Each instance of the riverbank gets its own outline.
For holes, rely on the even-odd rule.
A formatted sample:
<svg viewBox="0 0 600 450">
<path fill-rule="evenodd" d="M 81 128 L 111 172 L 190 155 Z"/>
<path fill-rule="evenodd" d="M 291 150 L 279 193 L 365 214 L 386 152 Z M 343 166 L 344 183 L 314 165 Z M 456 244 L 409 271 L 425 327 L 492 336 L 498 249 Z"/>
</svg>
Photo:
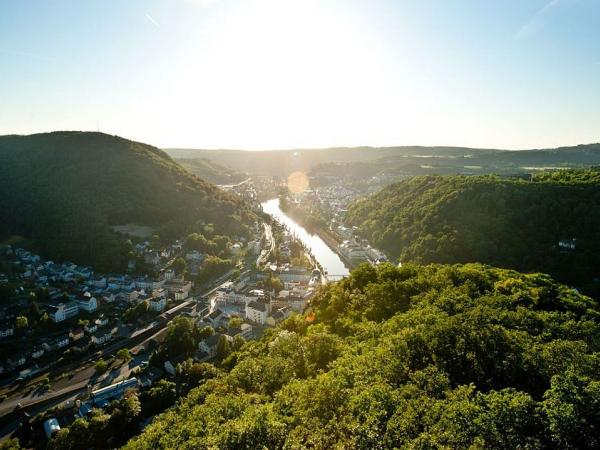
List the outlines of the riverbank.
<svg viewBox="0 0 600 450">
<path fill-rule="evenodd" d="M 279 199 L 277 198 L 261 203 L 264 212 L 270 215 L 276 220 L 284 225 L 308 248 L 315 259 L 328 274 L 338 276 L 344 276 L 348 275 L 352 266 L 340 254 L 334 238 L 320 231 L 309 231 L 299 223 L 300 221 L 292 217 L 281 209 Z"/>
<path fill-rule="evenodd" d="M 347 266 L 351 270 L 355 269 L 357 265 L 348 258 L 346 256 L 339 248 L 340 243 L 329 231 L 318 228 L 313 231 L 329 246 L 332 251 L 334 251 Z"/>
<path fill-rule="evenodd" d="M 340 251 L 339 246 L 342 242 L 342 241 L 329 231 L 322 222 L 310 216 L 308 216 L 299 208 L 282 208 L 283 205 L 280 203 L 281 210 L 300 225 L 306 229 L 310 233 L 315 234 L 321 238 L 328 246 L 331 250 L 337 254 L 347 267 L 352 270 L 358 265 L 348 258 L 344 253 Z"/>
</svg>

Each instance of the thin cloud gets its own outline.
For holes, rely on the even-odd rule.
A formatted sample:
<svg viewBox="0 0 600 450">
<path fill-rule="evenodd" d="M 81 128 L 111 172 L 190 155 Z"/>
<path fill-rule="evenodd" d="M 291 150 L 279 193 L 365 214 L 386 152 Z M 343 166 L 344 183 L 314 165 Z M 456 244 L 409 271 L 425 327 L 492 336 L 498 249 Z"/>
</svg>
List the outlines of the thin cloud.
<svg viewBox="0 0 600 450">
<path fill-rule="evenodd" d="M 145 16 L 148 21 L 157 28 L 161 28 L 160 27 L 159 23 L 150 15 L 151 14 L 145 13 Z"/>
<path fill-rule="evenodd" d="M 514 38 L 518 40 L 528 38 L 535 35 L 543 29 L 559 7 L 566 5 L 568 3 L 572 3 L 577 0 L 551 0 L 542 7 L 515 33 Z"/>
</svg>

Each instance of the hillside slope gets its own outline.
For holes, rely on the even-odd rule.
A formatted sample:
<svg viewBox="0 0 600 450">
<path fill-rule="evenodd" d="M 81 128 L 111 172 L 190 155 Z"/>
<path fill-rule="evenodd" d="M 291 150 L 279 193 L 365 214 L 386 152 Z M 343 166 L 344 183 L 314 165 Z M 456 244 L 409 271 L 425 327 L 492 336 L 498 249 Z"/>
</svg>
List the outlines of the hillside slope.
<svg viewBox="0 0 600 450">
<path fill-rule="evenodd" d="M 412 178 L 389 186 L 381 191 L 350 206 L 346 218 L 349 224 L 358 226 L 360 233 L 395 258 L 399 257 L 401 261 L 450 263 L 465 262 L 478 262 L 525 271 L 540 271 L 552 274 L 562 281 L 582 285 L 597 277 L 600 263 L 600 238 L 597 231 L 600 226 L 600 173 L 592 170 L 580 170 L 553 173 L 536 177 L 531 181 L 493 177 L 432 176 Z M 567 249 L 559 247 L 559 241 L 576 238 L 576 249 Z"/>
<path fill-rule="evenodd" d="M 111 225 L 135 224 L 151 226 L 162 238 L 171 239 L 193 230 L 198 222 L 213 223 L 222 234 L 244 234 L 254 218 L 248 207 L 237 199 L 187 172 L 162 151 L 151 146 L 99 133 L 69 132 L 56 132 L 27 136 L 0 136 L 0 208 L 4 213 L 0 225 L 0 241 L 14 235 L 24 237 L 33 248 L 47 257 L 94 265 L 97 269 L 118 269 L 126 263 L 127 253 L 123 237 L 112 232 Z"/>
<path fill-rule="evenodd" d="M 192 158 L 190 159 L 178 159 L 177 162 L 189 171 L 200 178 L 212 183 L 220 185 L 227 185 L 239 183 L 248 178 L 242 173 L 219 164 L 206 158 Z"/>
<path fill-rule="evenodd" d="M 529 275 L 472 264 L 463 266 L 405 266 L 399 269 L 385 263 L 377 268 L 361 266 L 346 279 L 323 289 L 313 301 L 314 311 L 304 317 L 294 316 L 277 329 L 268 331 L 260 341 L 249 343 L 222 363 L 225 374 L 210 373 L 186 399 L 154 420 L 141 436 L 128 443 L 127 449 L 266 448 L 360 449 L 415 448 L 493 449 L 538 448 L 596 448 L 600 445 L 599 412 L 597 406 L 600 401 L 599 314 L 597 303 L 539 274 Z M 59 434 L 55 448 L 70 436 Z M 95 439 L 91 425 L 88 439 Z"/>
</svg>

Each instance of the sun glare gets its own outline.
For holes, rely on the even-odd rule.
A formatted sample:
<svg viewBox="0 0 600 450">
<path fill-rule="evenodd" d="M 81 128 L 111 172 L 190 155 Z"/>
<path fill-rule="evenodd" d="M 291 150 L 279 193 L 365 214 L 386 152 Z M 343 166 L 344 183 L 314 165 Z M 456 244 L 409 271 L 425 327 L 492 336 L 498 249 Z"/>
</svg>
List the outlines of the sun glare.
<svg viewBox="0 0 600 450">
<path fill-rule="evenodd" d="M 288 189 L 290 193 L 297 194 L 303 193 L 309 186 L 309 179 L 306 173 L 299 171 L 291 173 L 288 177 L 287 182 Z"/>
<path fill-rule="evenodd" d="M 310 146 L 341 144 L 360 136 L 360 130 L 375 126 L 369 120 L 375 107 L 380 113 L 392 92 L 384 92 L 383 70 L 378 62 L 378 51 L 367 34 L 362 33 L 354 18 L 317 1 L 294 2 L 266 0 L 256 0 L 243 3 L 225 14 L 208 29 L 199 32 L 197 46 L 189 61 L 190 69 L 181 75 L 177 97 L 181 102 L 172 107 L 186 112 L 172 117 L 174 128 L 198 131 L 209 130 L 212 136 L 230 135 L 229 142 L 245 148 L 260 147 L 279 147 L 287 145 Z M 377 127 L 385 128 L 386 123 L 379 123 Z M 181 116 L 185 117 L 186 124 L 181 124 Z M 390 117 L 397 118 L 390 110 Z"/>
</svg>

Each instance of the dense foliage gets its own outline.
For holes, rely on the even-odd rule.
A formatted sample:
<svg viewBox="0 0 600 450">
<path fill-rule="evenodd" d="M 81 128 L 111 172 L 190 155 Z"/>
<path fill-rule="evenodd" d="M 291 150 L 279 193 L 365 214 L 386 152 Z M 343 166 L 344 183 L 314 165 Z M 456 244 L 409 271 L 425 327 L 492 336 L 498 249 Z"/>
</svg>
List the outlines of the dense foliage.
<svg viewBox="0 0 600 450">
<path fill-rule="evenodd" d="M 547 272 L 561 281 L 583 287 L 597 277 L 600 264 L 600 236 L 597 231 L 600 227 L 600 172 L 592 170 L 554 172 L 527 180 L 489 176 L 475 177 L 452 176 L 446 177 L 435 176 L 417 177 L 394 184 L 367 198 L 351 205 L 347 214 L 347 222 L 359 226 L 359 231 L 375 245 L 403 261 L 449 263 L 478 262 L 525 271 Z M 571 250 L 559 247 L 559 241 L 576 238 L 576 248 Z"/>
<path fill-rule="evenodd" d="M 192 175 L 178 165 L 165 153 L 155 147 L 100 133 L 57 132 L 27 136 L 0 136 L 0 209 L 6 213 L 0 223 L 0 241 L 14 235 L 24 237 L 35 249 L 47 257 L 93 265 L 100 270 L 116 270 L 126 266 L 128 250 L 124 237 L 113 232 L 111 226 L 131 224 L 151 226 L 166 242 L 198 230 L 200 225 L 211 223 L 224 234 L 244 235 L 254 218 L 248 207 L 235 197 Z"/>
<path fill-rule="evenodd" d="M 126 444 L 128 449 L 165 448 L 193 449 L 212 448 L 232 449 L 245 448 L 497 448 L 597 448 L 600 444 L 600 313 L 596 302 L 540 274 L 527 274 L 474 264 L 449 266 L 440 265 L 395 267 L 387 263 L 378 267 L 361 266 L 342 282 L 327 286 L 314 298 L 313 309 L 304 316 L 293 316 L 276 329 L 268 330 L 261 340 L 247 344 L 224 361 L 225 371 L 205 380 L 181 402 L 155 419 L 143 434 Z"/>
<path fill-rule="evenodd" d="M 136 431 L 138 420 L 142 411 L 142 406 L 137 394 L 132 391 L 127 391 L 122 399 L 111 402 L 105 410 L 93 409 L 86 418 L 78 418 L 67 428 L 62 429 L 52 437 L 47 446 L 48 450 L 73 450 L 97 448 L 115 448 L 124 444 Z"/>
</svg>

